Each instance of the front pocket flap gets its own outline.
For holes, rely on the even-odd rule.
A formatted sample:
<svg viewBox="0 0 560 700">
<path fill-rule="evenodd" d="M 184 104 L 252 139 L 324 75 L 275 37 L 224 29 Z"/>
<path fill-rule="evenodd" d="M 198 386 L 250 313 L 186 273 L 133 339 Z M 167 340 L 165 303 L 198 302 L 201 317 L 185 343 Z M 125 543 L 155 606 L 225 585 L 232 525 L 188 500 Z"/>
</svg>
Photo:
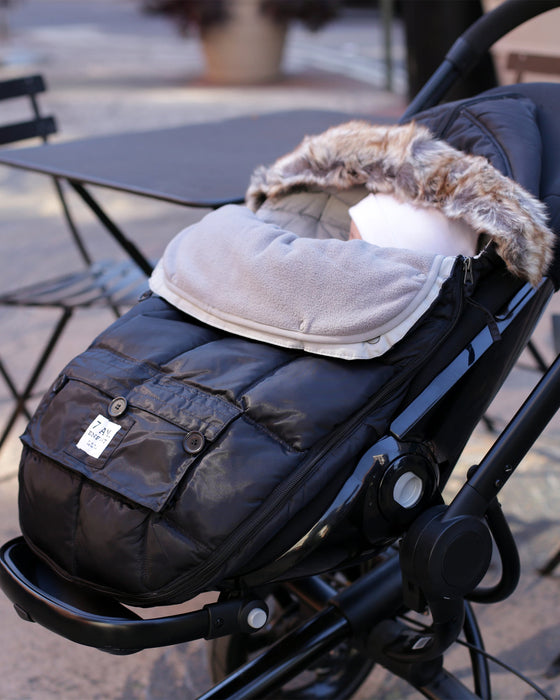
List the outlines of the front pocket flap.
<svg viewBox="0 0 560 700">
<path fill-rule="evenodd" d="M 116 418 L 108 415 L 108 407 L 114 397 L 85 382 L 68 378 L 60 390 L 51 392 L 43 401 L 22 437 L 24 444 L 91 480 L 137 503 L 158 512 L 162 509 L 191 464 L 204 452 L 208 444 L 240 413 L 240 409 L 218 398 L 166 378 L 153 378 L 129 393 L 127 410 Z M 90 446 L 96 439 L 102 442 L 101 446 Z"/>
<path fill-rule="evenodd" d="M 223 427 L 240 413 L 241 409 L 222 398 L 205 392 L 168 374 L 161 373 L 150 365 L 115 354 L 102 348 L 93 347 L 70 363 L 65 370 L 65 375 L 95 387 L 112 397 L 125 396 L 129 404 L 153 413 L 186 430 L 202 431 L 207 439 L 213 440 Z"/>
</svg>

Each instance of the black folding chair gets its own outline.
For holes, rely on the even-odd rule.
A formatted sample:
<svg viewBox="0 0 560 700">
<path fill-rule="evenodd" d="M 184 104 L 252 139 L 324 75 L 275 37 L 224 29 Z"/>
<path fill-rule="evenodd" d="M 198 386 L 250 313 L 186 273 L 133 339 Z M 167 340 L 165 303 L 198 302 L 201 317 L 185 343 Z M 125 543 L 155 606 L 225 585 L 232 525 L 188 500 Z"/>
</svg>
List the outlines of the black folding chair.
<svg viewBox="0 0 560 700">
<path fill-rule="evenodd" d="M 121 309 L 131 306 L 148 287 L 146 273 L 133 260 L 101 262 L 94 262 L 81 237 L 73 218 L 60 182 L 57 178 L 53 177 L 54 185 L 69 231 L 84 265 L 77 271 L 41 281 L 21 288 L 0 293 L 0 306 L 46 308 L 60 310 L 59 315 L 23 387 L 18 390 L 17 383 L 7 369 L 6 359 L 0 359 L 0 372 L 15 403 L 0 434 L 0 449 L 4 443 L 20 414 L 30 418 L 27 402 L 33 395 L 44 368 L 68 323 L 77 309 L 101 306 L 110 308 L 118 318 Z M 28 98 L 31 108 L 31 118 L 25 121 L 0 125 L 0 146 L 34 138 L 42 139 L 45 143 L 48 137 L 58 130 L 53 116 L 41 116 L 37 95 L 47 89 L 41 75 L 34 75 L 0 82 L 0 102 L 17 98 Z"/>
</svg>

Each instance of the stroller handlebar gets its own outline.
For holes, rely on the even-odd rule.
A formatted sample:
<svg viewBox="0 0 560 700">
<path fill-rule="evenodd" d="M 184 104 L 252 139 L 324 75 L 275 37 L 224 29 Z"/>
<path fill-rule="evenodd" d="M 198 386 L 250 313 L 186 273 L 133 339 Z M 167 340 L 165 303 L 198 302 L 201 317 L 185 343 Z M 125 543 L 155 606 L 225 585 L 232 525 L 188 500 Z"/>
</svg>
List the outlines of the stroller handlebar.
<svg viewBox="0 0 560 700">
<path fill-rule="evenodd" d="M 442 63 L 409 105 L 399 121 L 403 123 L 409 120 L 416 114 L 437 104 L 445 95 L 458 78 L 466 76 L 495 42 L 523 23 L 547 11 L 560 7 L 560 0 L 508 0 L 483 16 L 467 29 L 455 42 L 446 55 Z"/>
<path fill-rule="evenodd" d="M 476 59 L 480 58 L 494 43 L 514 29 L 529 20 L 543 13 L 556 8 L 560 6 L 560 2 L 556 0 L 508 0 L 483 16 L 469 27 L 462 35 L 462 40 L 468 44 Z"/>
</svg>

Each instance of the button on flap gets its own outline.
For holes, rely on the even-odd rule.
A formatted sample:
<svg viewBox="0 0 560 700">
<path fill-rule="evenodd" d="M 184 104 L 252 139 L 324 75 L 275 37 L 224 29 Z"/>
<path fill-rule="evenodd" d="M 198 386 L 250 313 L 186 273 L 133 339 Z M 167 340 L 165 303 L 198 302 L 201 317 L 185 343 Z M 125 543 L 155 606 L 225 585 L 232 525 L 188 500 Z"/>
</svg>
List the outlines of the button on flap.
<svg viewBox="0 0 560 700">
<path fill-rule="evenodd" d="M 58 393 L 50 395 L 41 405 L 22 439 L 25 444 L 86 478 L 103 486 L 133 502 L 155 511 L 161 511 L 193 463 L 200 458 L 204 450 L 241 411 L 238 407 L 183 383 L 158 376 L 128 392 L 126 400 L 121 396 L 113 398 L 90 384 L 70 378 Z"/>
<path fill-rule="evenodd" d="M 108 412 L 111 417 L 117 417 L 122 415 L 126 410 L 127 406 L 127 402 L 126 398 L 119 396 L 112 400 L 109 405 Z"/>
<path fill-rule="evenodd" d="M 185 437 L 183 441 L 183 446 L 186 452 L 190 454 L 197 454 L 203 450 L 205 443 L 205 439 L 203 435 L 196 431 L 190 431 Z"/>
</svg>

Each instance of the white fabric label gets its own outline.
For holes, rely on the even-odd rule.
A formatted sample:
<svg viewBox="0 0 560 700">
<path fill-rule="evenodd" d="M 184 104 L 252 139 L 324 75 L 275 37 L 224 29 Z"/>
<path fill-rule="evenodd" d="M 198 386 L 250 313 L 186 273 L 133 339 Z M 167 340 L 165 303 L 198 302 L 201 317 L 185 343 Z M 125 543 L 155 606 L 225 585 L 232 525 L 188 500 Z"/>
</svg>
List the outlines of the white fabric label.
<svg viewBox="0 0 560 700">
<path fill-rule="evenodd" d="M 76 446 L 94 458 L 99 458 L 114 436 L 121 428 L 121 426 L 110 421 L 102 415 L 98 415 L 90 424 L 78 442 Z"/>
</svg>

